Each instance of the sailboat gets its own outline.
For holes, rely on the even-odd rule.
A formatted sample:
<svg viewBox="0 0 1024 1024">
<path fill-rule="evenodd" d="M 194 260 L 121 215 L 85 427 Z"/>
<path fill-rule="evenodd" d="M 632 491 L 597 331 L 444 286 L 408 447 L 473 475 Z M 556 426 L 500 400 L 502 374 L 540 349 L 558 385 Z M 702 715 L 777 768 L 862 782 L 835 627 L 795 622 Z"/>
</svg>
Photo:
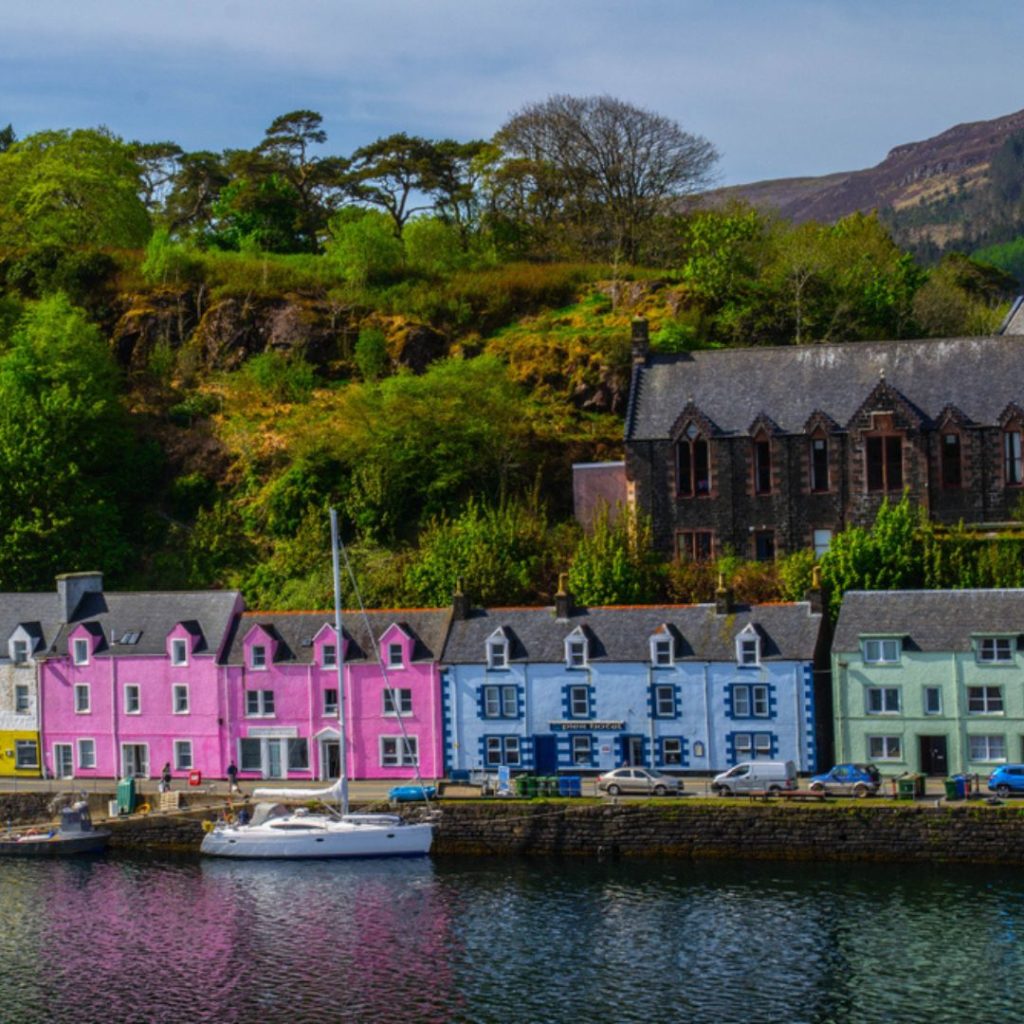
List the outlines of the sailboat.
<svg viewBox="0 0 1024 1024">
<path fill-rule="evenodd" d="M 339 742 L 339 778 L 332 786 L 315 790 L 297 789 L 255 789 L 253 796 L 258 800 L 338 800 L 338 811 L 311 812 L 307 807 L 289 809 L 281 803 L 259 802 L 248 823 L 221 823 L 205 834 L 200 853 L 218 857 L 292 859 L 421 856 L 430 852 L 434 826 L 429 822 L 407 822 L 398 814 L 350 813 L 348 794 L 343 675 L 344 649 L 341 619 L 339 536 L 336 510 L 331 509 L 331 519 L 335 632 L 337 643 Z"/>
</svg>

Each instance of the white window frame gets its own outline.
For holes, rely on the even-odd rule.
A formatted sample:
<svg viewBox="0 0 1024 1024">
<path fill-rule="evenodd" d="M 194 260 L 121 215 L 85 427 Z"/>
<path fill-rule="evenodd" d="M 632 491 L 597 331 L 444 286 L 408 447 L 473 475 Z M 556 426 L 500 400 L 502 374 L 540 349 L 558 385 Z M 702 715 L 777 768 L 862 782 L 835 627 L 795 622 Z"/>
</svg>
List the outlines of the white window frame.
<svg viewBox="0 0 1024 1024">
<path fill-rule="evenodd" d="M 74 706 L 76 714 L 91 714 L 91 685 L 88 683 L 76 683 L 74 686 Z M 84 703 L 81 699 L 84 694 Z"/>
<path fill-rule="evenodd" d="M 1006 752 L 1006 736 L 999 734 L 986 734 L 982 735 L 968 734 L 969 760 L 973 762 L 1003 762 L 1007 761 Z"/>
<path fill-rule="evenodd" d="M 381 735 L 379 739 L 379 762 L 381 767 L 414 767 L 419 765 L 418 736 L 397 736 Z"/>
<path fill-rule="evenodd" d="M 922 701 L 923 713 L 927 716 L 941 716 L 943 712 L 942 687 L 938 686 L 925 686 L 923 689 Z M 929 706 L 930 695 L 936 695 L 935 708 Z"/>
<path fill-rule="evenodd" d="M 676 688 L 670 684 L 655 684 L 654 689 L 653 701 L 655 718 L 676 718 Z"/>
<path fill-rule="evenodd" d="M 833 537 L 833 530 L 829 528 L 822 528 L 818 529 L 814 529 L 812 535 L 812 540 L 815 556 L 819 558 L 829 551 Z"/>
<path fill-rule="evenodd" d="M 682 740 L 677 737 L 664 737 L 662 740 L 662 762 L 665 765 L 676 766 L 682 766 Z"/>
<path fill-rule="evenodd" d="M 509 667 L 508 649 L 509 645 L 507 640 L 502 638 L 493 638 L 488 640 L 487 645 L 487 668 L 494 670 L 507 670 Z"/>
<path fill-rule="evenodd" d="M 321 666 L 324 668 L 337 668 L 337 644 L 324 644 L 321 650 Z"/>
<path fill-rule="evenodd" d="M 72 640 L 72 657 L 73 663 L 77 666 L 88 665 L 90 652 L 89 647 L 89 642 L 87 638 L 79 637 Z"/>
<path fill-rule="evenodd" d="M 588 643 L 586 637 L 578 632 L 575 632 L 566 638 L 564 651 L 566 666 L 571 669 L 585 669 L 588 664 Z"/>
<path fill-rule="evenodd" d="M 571 685 L 569 689 L 568 699 L 569 711 L 569 717 L 575 719 L 587 719 L 591 717 L 590 702 L 590 687 L 586 685 Z M 578 710 L 582 706 L 583 710 Z"/>
<path fill-rule="evenodd" d="M 484 686 L 483 698 L 484 718 L 489 719 L 515 719 L 519 717 L 518 694 L 518 687 L 514 684 L 489 684 Z"/>
<path fill-rule="evenodd" d="M 141 714 L 141 686 L 136 683 L 126 683 L 123 688 L 123 701 L 124 713 L 127 715 L 137 715 Z M 134 707 L 132 707 L 132 700 L 129 693 L 134 693 Z"/>
<path fill-rule="evenodd" d="M 188 646 L 187 641 L 183 638 L 173 638 L 170 643 L 171 651 L 170 653 L 172 666 L 186 666 L 188 663 Z"/>
<path fill-rule="evenodd" d="M 15 755 L 15 769 L 39 769 L 39 743 L 34 739 L 17 739 L 14 741 Z M 30 745 L 33 752 L 33 758 L 31 763 L 24 760 L 24 755 Z"/>
<path fill-rule="evenodd" d="M 192 770 L 194 766 L 193 749 L 193 744 L 191 739 L 176 739 L 172 741 L 173 759 L 173 766 L 175 771 L 188 771 Z M 187 750 L 187 757 L 181 757 Z"/>
<path fill-rule="evenodd" d="M 337 687 L 323 689 L 323 715 L 337 717 L 339 712 L 338 703 L 338 691 Z M 329 696 L 333 693 L 333 699 Z"/>
<path fill-rule="evenodd" d="M 393 669 L 399 669 L 404 667 L 404 654 L 403 645 L 399 642 L 393 642 L 387 644 L 387 667 Z"/>
<path fill-rule="evenodd" d="M 276 717 L 276 706 L 273 689 L 247 689 L 245 693 L 245 717 L 249 718 L 270 717 Z"/>
<path fill-rule="evenodd" d="M 1005 710 L 1002 686 L 967 686 L 967 713 L 972 716 L 989 715 L 1003 715 Z M 981 705 L 972 707 L 972 704 Z"/>
<path fill-rule="evenodd" d="M 190 697 L 188 684 L 177 683 L 172 685 L 172 710 L 175 715 L 186 715 L 190 713 Z M 184 706 L 179 706 L 182 702 Z M 182 696 L 185 699 L 181 701 Z"/>
<path fill-rule="evenodd" d="M 865 714 L 870 715 L 899 715 L 902 709 L 901 688 L 897 686 L 867 686 L 865 690 Z"/>
<path fill-rule="evenodd" d="M 674 666 L 674 644 L 671 637 L 660 635 L 650 638 L 650 659 L 653 666 L 662 668 Z"/>
<path fill-rule="evenodd" d="M 382 691 L 382 714 L 386 717 L 407 717 L 412 715 L 412 688 L 406 688 L 385 686 Z M 397 696 L 397 710 L 394 702 Z"/>
<path fill-rule="evenodd" d="M 31 687 L 27 684 L 15 684 L 14 690 L 15 710 L 15 714 L 31 714 L 31 700 L 32 694 Z"/>
<path fill-rule="evenodd" d="M 10 647 L 10 655 L 12 663 L 16 665 L 28 664 L 30 652 L 28 641 L 24 639 L 12 639 Z"/>
<path fill-rule="evenodd" d="M 981 664 L 1012 664 L 1014 660 L 1014 644 L 1012 638 L 1006 637 L 991 636 L 978 638 L 976 654 L 976 660 Z"/>
<path fill-rule="evenodd" d="M 871 761 L 886 761 L 903 762 L 903 737 L 899 735 L 870 735 L 866 737 L 867 757 Z"/>
<path fill-rule="evenodd" d="M 761 662 L 761 637 L 752 626 L 748 624 L 736 637 L 736 660 L 738 665 L 742 667 L 758 667 Z"/>
<path fill-rule="evenodd" d="M 250 669 L 254 671 L 267 671 L 267 648 L 265 644 L 253 644 L 250 650 Z"/>
<path fill-rule="evenodd" d="M 96 766 L 96 746 L 94 738 L 78 738 L 76 744 L 76 748 L 77 766 L 79 770 L 95 770 Z M 86 745 L 88 745 L 88 756 L 86 753 Z"/>
<path fill-rule="evenodd" d="M 592 764 L 593 752 L 593 737 L 588 734 L 573 734 L 571 738 L 571 758 L 573 766 L 587 766 Z"/>
<path fill-rule="evenodd" d="M 862 659 L 865 664 L 874 664 L 881 665 L 898 664 L 901 659 L 901 652 L 902 644 L 900 638 L 886 637 L 871 637 L 862 639 Z"/>
</svg>

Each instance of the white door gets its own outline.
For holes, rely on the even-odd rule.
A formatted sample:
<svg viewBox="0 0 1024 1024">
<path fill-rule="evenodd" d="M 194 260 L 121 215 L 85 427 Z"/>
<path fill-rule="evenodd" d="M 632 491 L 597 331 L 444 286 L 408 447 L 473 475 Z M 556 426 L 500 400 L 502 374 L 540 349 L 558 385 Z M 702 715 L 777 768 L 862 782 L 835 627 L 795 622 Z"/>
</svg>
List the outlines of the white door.
<svg viewBox="0 0 1024 1024">
<path fill-rule="evenodd" d="M 122 778 L 148 778 L 149 774 L 148 755 L 148 746 L 144 744 L 123 744 L 122 749 Z"/>
<path fill-rule="evenodd" d="M 55 777 L 63 779 L 72 778 L 74 774 L 73 763 L 73 748 L 71 744 L 57 743 L 53 746 L 54 758 L 54 765 Z"/>
<path fill-rule="evenodd" d="M 268 739 L 266 742 L 266 778 L 283 778 L 283 749 L 285 741 L 280 739 Z"/>
</svg>

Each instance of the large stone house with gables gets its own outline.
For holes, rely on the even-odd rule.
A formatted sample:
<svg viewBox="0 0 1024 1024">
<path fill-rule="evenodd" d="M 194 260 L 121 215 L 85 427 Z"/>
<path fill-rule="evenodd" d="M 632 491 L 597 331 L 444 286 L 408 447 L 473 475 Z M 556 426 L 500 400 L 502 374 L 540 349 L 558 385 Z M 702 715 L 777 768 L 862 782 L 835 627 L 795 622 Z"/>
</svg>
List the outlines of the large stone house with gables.
<svg viewBox="0 0 1024 1024">
<path fill-rule="evenodd" d="M 849 525 L 870 525 L 883 499 L 898 500 L 904 491 L 937 523 L 990 524 L 1009 520 L 1024 491 L 1024 335 L 698 351 L 654 356 L 648 350 L 646 321 L 635 321 L 633 331 L 633 372 L 625 437 L 627 482 L 631 501 L 652 518 L 657 549 L 692 559 L 712 558 L 725 548 L 751 558 L 770 559 L 778 552 L 810 547 L 825 551 L 833 534 Z"/>
</svg>

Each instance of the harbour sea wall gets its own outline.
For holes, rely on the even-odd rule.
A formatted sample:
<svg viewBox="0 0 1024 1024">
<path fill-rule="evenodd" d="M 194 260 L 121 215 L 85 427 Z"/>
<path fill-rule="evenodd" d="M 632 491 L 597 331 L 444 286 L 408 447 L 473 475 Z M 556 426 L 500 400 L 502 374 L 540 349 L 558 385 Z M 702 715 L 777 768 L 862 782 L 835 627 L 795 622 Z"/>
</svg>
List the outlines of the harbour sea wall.
<svg viewBox="0 0 1024 1024">
<path fill-rule="evenodd" d="M 442 804 L 432 851 L 434 856 L 504 856 L 627 859 L 723 859 L 1024 864 L 1024 801 L 994 806 L 978 803 L 850 801 L 813 805 L 694 800 L 608 803 L 586 801 L 454 801 Z M 127 816 L 109 820 L 97 819 L 97 826 L 112 829 L 112 848 L 140 851 L 196 852 L 202 837 L 204 820 L 214 817 L 211 809 L 188 809 L 177 812 Z M 402 813 L 415 816 L 418 810 L 404 807 Z"/>
</svg>

